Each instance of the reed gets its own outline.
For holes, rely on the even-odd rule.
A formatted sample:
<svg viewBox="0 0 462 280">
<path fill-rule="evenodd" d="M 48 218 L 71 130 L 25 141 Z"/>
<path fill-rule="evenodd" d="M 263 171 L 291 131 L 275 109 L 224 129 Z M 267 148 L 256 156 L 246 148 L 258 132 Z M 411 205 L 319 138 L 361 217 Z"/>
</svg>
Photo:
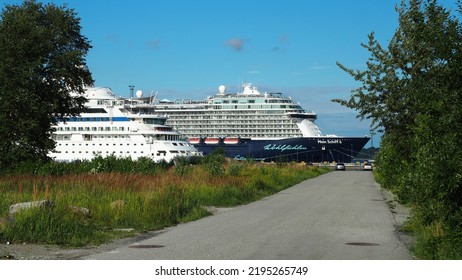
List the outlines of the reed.
<svg viewBox="0 0 462 280">
<path fill-rule="evenodd" d="M 56 176 L 56 170 L 66 170 L 67 167 L 54 166 L 49 174 L 44 173 L 24 174 L 5 174 L 0 177 L 0 216 L 9 221 L 1 227 L 0 241 L 54 244 L 69 246 L 79 246 L 102 243 L 118 236 L 113 229 L 132 228 L 137 232 L 153 230 L 201 218 L 209 214 L 202 206 L 232 206 L 251 202 L 328 171 L 322 169 L 294 164 L 278 165 L 219 161 L 218 159 L 200 164 L 190 165 L 181 171 L 172 166 L 153 166 L 147 161 L 143 165 L 152 167 L 155 172 L 144 169 L 138 172 L 133 170 L 139 167 L 139 163 L 132 163 L 136 168 L 128 168 L 129 163 L 111 159 L 112 168 L 105 163 L 100 165 L 106 172 L 90 170 L 95 167 L 88 163 L 87 172 L 64 172 Z M 43 209 L 32 209 L 15 214 L 14 217 L 7 218 L 9 206 L 16 203 L 45 199 L 53 201 L 54 207 Z M 89 214 L 78 213 L 75 209 L 89 209 Z M 124 171 L 116 171 L 113 168 L 118 165 L 124 166 Z M 220 165 L 211 172 L 211 163 Z"/>
</svg>

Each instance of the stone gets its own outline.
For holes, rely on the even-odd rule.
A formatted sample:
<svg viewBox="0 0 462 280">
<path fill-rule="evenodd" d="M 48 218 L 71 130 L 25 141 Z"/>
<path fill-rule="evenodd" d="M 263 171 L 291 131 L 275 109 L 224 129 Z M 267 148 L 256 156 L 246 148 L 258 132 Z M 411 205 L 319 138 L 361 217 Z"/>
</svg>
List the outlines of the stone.
<svg viewBox="0 0 462 280">
<path fill-rule="evenodd" d="M 115 209 L 119 209 L 123 208 L 126 204 L 127 202 L 124 200 L 115 200 L 117 201 L 113 201 L 110 205 L 110 208 L 114 210 Z"/>
<path fill-rule="evenodd" d="M 70 206 L 69 208 L 70 212 L 71 212 L 79 216 L 86 217 L 90 217 L 91 215 L 91 213 L 89 209 L 87 208 L 75 206 Z"/>
<path fill-rule="evenodd" d="M 51 208 L 54 206 L 54 202 L 49 200 L 42 200 L 40 201 L 35 201 L 19 203 L 10 206 L 9 209 L 9 213 L 10 217 L 14 216 L 17 213 L 22 210 L 36 208 Z"/>
</svg>

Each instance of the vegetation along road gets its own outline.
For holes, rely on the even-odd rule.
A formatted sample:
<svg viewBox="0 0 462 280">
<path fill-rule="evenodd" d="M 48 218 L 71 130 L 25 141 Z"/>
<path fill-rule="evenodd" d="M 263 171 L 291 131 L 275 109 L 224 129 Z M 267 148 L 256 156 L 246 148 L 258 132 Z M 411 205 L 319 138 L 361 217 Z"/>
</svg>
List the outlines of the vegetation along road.
<svg viewBox="0 0 462 280">
<path fill-rule="evenodd" d="M 154 237 L 133 243 L 101 253 L 87 255 L 85 259 L 315 259 L 326 260 L 349 259 L 359 260 L 366 259 L 412 259 L 409 251 L 396 235 L 393 217 L 371 172 L 347 171 L 345 172 L 332 172 L 303 182 L 295 186 L 251 204 L 227 209 L 219 209 L 215 215 L 159 231 Z"/>
</svg>

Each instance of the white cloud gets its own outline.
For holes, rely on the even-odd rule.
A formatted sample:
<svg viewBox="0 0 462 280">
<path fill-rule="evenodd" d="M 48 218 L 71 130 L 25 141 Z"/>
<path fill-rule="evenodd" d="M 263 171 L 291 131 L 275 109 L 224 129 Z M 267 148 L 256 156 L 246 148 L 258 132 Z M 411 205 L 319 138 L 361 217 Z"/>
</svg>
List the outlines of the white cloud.
<svg viewBox="0 0 462 280">
<path fill-rule="evenodd" d="M 238 52 L 239 52 L 243 49 L 244 45 L 244 40 L 240 38 L 231 38 L 225 42 L 225 44 L 233 49 Z"/>
<path fill-rule="evenodd" d="M 157 38 L 152 40 L 148 42 L 147 43 L 147 44 L 149 48 L 150 49 L 155 50 L 159 49 L 160 43 L 161 43 L 160 39 Z"/>
</svg>

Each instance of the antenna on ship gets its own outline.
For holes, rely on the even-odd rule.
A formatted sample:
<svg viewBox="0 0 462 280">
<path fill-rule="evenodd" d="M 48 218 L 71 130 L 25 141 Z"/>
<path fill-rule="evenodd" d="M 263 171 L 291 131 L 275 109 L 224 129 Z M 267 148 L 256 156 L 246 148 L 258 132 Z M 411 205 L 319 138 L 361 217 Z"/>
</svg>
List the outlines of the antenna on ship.
<svg viewBox="0 0 462 280">
<path fill-rule="evenodd" d="M 129 85 L 130 93 L 130 99 L 132 99 L 133 98 L 135 86 L 133 85 Z"/>
<path fill-rule="evenodd" d="M 155 92 L 151 91 L 150 102 L 150 104 L 154 104 L 155 101 L 158 93 L 158 91 L 156 92 L 154 96 L 153 97 L 153 93 Z"/>
</svg>

